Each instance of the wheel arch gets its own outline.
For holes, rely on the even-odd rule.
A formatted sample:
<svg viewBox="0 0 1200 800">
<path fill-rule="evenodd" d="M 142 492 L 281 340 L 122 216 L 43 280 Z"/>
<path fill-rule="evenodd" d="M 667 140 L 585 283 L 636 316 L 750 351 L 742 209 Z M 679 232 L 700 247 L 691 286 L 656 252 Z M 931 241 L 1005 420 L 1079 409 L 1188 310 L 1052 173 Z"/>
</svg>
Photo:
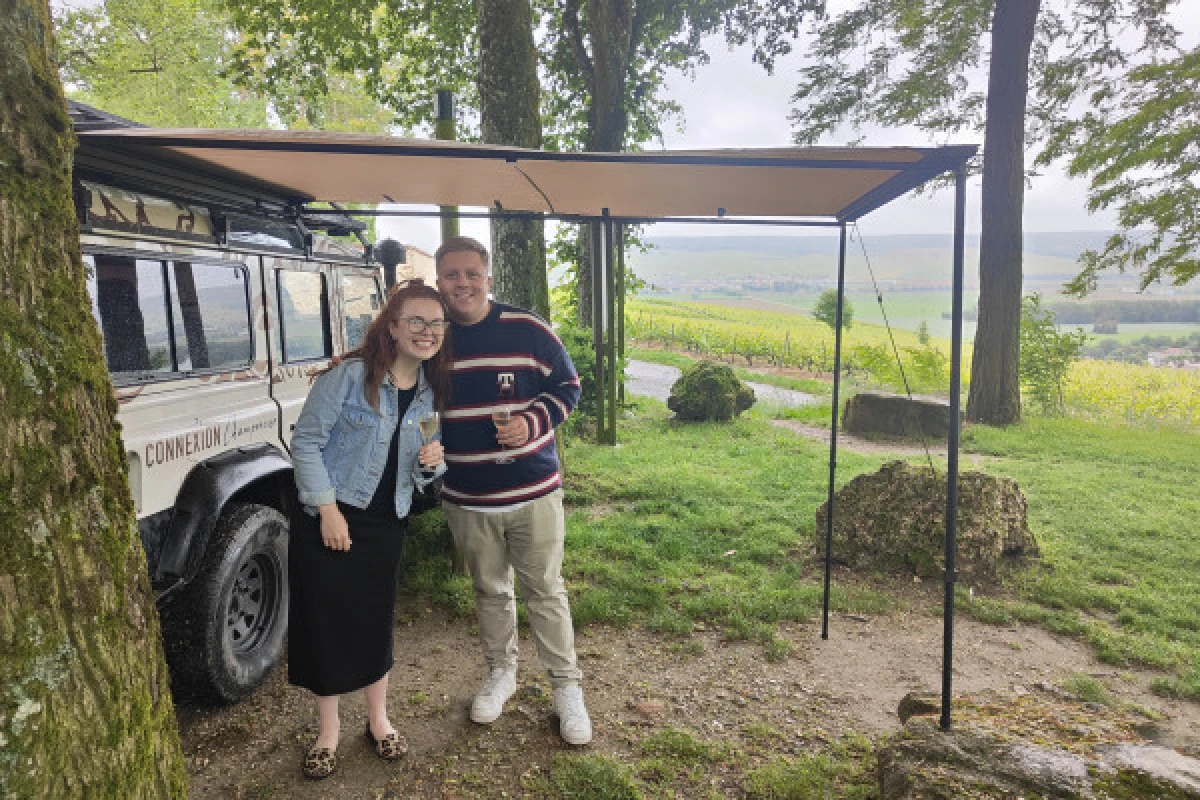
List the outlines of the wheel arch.
<svg viewBox="0 0 1200 800">
<path fill-rule="evenodd" d="M 151 577 L 156 585 L 173 583 L 177 588 L 192 580 L 201 567 L 208 544 L 225 509 L 233 502 L 252 502 L 271 507 L 288 516 L 294 503 L 295 491 L 291 462 L 280 449 L 269 443 L 229 451 L 197 464 L 185 479 L 177 496 L 169 531 L 164 541 L 158 562 Z"/>
</svg>

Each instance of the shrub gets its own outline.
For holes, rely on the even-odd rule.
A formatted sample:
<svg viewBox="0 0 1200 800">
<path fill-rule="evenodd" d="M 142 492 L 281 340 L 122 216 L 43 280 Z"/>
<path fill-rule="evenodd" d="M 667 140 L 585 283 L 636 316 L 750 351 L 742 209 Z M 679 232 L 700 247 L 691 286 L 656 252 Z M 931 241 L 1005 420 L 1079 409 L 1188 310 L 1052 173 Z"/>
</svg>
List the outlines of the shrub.
<svg viewBox="0 0 1200 800">
<path fill-rule="evenodd" d="M 729 421 L 752 406 L 755 401 L 754 391 L 740 381 L 729 366 L 703 360 L 687 368 L 672 387 L 667 406 L 680 420 L 693 421 Z"/>
<path fill-rule="evenodd" d="M 1088 336 L 1082 331 L 1058 332 L 1054 312 L 1042 306 L 1040 296 L 1036 294 L 1023 298 L 1020 328 L 1020 349 L 1019 370 L 1020 382 L 1027 395 L 1045 414 L 1061 413 L 1063 406 L 1063 384 L 1072 362 L 1078 358 Z"/>
<path fill-rule="evenodd" d="M 596 403 L 595 354 L 591 331 L 584 328 L 574 321 L 560 323 L 555 330 L 563 343 L 577 371 L 581 386 L 581 395 L 579 403 L 566 422 L 566 433 L 571 434 L 577 433 L 595 419 Z"/>
</svg>

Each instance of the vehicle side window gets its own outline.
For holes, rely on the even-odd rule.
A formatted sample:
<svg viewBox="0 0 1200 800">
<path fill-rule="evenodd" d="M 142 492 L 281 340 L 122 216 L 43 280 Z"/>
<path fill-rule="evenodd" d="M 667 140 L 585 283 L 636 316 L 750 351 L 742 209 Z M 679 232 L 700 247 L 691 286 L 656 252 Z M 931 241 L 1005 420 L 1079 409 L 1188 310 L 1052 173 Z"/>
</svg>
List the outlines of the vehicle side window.
<svg viewBox="0 0 1200 800">
<path fill-rule="evenodd" d="M 253 358 L 247 289 L 248 274 L 245 268 L 165 262 L 120 255 L 90 254 L 83 257 L 89 269 L 88 283 L 93 312 L 102 330 L 108 368 L 114 379 L 144 379 L 178 372 L 246 367 Z"/>
<path fill-rule="evenodd" d="M 252 347 L 247 289 L 247 272 L 244 268 L 176 262 L 170 265 L 169 274 L 173 313 L 175 348 L 180 370 L 227 369 L 248 366 L 252 359 Z"/>
<path fill-rule="evenodd" d="M 328 295 L 325 276 L 321 273 L 286 270 L 277 270 L 278 301 L 280 324 L 280 341 L 282 345 L 282 359 L 284 363 L 332 357 L 332 343 L 328 321 Z"/>
<path fill-rule="evenodd" d="M 169 373 L 173 367 L 173 361 L 163 263 L 124 256 L 87 255 L 84 262 L 90 267 L 88 282 L 94 305 L 93 309 L 102 330 L 108 367 L 114 378 L 135 378 L 157 373 Z"/>
<path fill-rule="evenodd" d="M 341 275 L 341 282 L 344 332 L 348 351 L 360 346 L 368 326 L 378 313 L 382 306 L 382 292 L 378 281 L 371 277 L 352 275 Z"/>
</svg>

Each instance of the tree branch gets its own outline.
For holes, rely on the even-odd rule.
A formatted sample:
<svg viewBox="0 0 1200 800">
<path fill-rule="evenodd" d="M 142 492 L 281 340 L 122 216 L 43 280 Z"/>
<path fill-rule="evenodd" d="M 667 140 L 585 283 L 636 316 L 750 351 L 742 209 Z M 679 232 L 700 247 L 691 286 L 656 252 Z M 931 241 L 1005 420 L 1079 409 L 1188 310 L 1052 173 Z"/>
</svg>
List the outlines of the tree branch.
<svg viewBox="0 0 1200 800">
<path fill-rule="evenodd" d="M 586 50 L 579 20 L 579 0 L 566 0 L 563 12 L 563 18 L 566 35 L 571 51 L 586 79 L 588 85 L 594 84 L 594 72 L 592 63 Z"/>
</svg>

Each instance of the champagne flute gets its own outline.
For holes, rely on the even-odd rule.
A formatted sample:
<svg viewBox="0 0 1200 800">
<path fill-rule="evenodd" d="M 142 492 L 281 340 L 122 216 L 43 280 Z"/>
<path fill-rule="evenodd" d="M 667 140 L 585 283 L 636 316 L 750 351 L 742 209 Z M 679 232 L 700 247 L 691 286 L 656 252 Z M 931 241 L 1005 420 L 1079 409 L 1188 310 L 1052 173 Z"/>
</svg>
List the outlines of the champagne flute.
<svg viewBox="0 0 1200 800">
<path fill-rule="evenodd" d="M 440 417 L 438 411 L 430 411 L 422 414 L 418 420 L 418 425 L 423 444 L 429 444 L 439 432 L 440 426 Z M 421 470 L 426 473 L 433 473 L 436 469 L 421 464 Z"/>
<path fill-rule="evenodd" d="M 498 428 L 507 425 L 511 419 L 511 410 L 508 404 L 514 394 L 514 386 L 510 383 L 501 383 L 499 390 L 499 397 L 503 404 L 492 412 L 491 418 Z M 512 464 L 515 460 L 505 452 L 494 461 L 498 464 Z M 502 451 L 507 450 L 506 446 L 498 442 Z"/>
</svg>

